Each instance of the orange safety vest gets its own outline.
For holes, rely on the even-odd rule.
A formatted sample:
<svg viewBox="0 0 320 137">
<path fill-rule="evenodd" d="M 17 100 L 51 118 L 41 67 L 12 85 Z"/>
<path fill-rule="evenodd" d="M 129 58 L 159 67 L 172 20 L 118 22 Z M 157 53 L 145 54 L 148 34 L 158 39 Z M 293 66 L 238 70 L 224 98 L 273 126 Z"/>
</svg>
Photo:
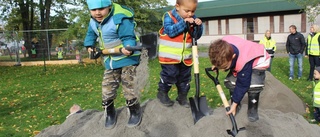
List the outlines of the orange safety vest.
<svg viewBox="0 0 320 137">
<path fill-rule="evenodd" d="M 191 35 L 187 32 L 188 33 L 182 33 L 172 38 L 170 37 L 166 34 L 164 34 L 164 27 L 162 27 L 159 31 L 159 52 L 158 56 L 160 64 L 179 64 L 182 60 L 184 64 L 188 66 L 191 66 L 193 62 L 192 59 L 192 39 Z M 176 18 L 173 16 L 171 11 L 167 12 L 174 22 L 174 24 L 178 22 Z"/>
</svg>

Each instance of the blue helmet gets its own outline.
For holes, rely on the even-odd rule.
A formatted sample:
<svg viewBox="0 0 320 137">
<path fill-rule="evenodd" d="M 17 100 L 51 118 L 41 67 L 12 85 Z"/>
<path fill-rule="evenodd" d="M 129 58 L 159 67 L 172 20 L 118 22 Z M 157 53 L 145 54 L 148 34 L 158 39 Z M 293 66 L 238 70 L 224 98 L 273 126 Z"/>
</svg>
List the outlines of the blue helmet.
<svg viewBox="0 0 320 137">
<path fill-rule="evenodd" d="M 110 6 L 112 4 L 111 0 L 87 0 L 87 4 L 90 10 L 94 9 L 103 8 Z"/>
</svg>

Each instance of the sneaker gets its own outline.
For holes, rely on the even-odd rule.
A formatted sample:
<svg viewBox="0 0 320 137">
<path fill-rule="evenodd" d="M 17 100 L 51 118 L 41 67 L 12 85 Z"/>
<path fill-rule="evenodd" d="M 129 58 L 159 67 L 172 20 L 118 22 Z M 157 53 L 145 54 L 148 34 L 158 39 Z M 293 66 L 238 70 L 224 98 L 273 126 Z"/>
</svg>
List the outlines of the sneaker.
<svg viewBox="0 0 320 137">
<path fill-rule="evenodd" d="M 291 77 L 289 77 L 289 80 L 293 80 L 293 78 Z"/>
<path fill-rule="evenodd" d="M 302 77 L 298 77 L 299 81 L 301 78 Z"/>
</svg>

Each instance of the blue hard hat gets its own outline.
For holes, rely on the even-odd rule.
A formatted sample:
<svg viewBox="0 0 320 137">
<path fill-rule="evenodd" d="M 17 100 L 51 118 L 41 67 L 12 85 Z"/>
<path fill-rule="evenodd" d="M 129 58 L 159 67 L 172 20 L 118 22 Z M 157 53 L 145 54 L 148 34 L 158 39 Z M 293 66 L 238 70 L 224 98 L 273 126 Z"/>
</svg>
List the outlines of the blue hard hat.
<svg viewBox="0 0 320 137">
<path fill-rule="evenodd" d="M 110 6 L 112 2 L 110 1 L 112 0 L 87 0 L 87 4 L 90 10 L 95 9 L 102 8 Z"/>
</svg>

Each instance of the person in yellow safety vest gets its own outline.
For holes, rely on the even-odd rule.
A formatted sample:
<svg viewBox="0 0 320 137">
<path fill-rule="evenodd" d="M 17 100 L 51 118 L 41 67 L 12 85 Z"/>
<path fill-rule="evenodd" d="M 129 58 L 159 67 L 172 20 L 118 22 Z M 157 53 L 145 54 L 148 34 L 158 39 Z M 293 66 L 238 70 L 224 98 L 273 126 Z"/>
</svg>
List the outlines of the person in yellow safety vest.
<svg viewBox="0 0 320 137">
<path fill-rule="evenodd" d="M 320 67 L 318 67 L 320 66 L 316 67 L 314 71 L 314 76 L 313 74 L 315 81 L 313 81 L 314 88 L 313 93 L 313 101 L 314 113 L 314 117 L 316 121 L 320 122 L 320 81 L 319 83 L 320 75 Z"/>
<path fill-rule="evenodd" d="M 177 0 L 176 3 L 175 8 L 165 13 L 163 17 L 163 27 L 159 31 L 159 53 L 158 55 L 162 70 L 160 73 L 160 80 L 158 84 L 158 92 L 157 97 L 164 106 L 171 106 L 175 103 L 169 98 L 168 93 L 173 85 L 176 85 L 178 92 L 178 96 L 176 99 L 180 105 L 185 107 L 189 107 L 189 104 L 187 100 L 187 95 L 190 89 L 191 74 L 192 58 L 192 38 L 188 32 L 193 27 L 188 27 L 187 23 L 194 23 L 199 26 L 197 30 L 195 35 L 195 39 L 199 39 L 203 33 L 202 21 L 194 15 L 198 4 L 197 0 Z"/>
<path fill-rule="evenodd" d="M 310 28 L 310 32 L 307 39 L 306 55 L 307 57 L 308 55 L 310 67 L 309 76 L 307 80 L 307 81 L 311 81 L 313 80 L 313 76 L 314 68 L 318 66 L 320 66 L 320 58 L 319 60 L 320 54 L 320 33 L 319 26 L 314 24 Z"/>
<path fill-rule="evenodd" d="M 275 51 L 276 51 L 276 42 L 275 40 L 271 38 L 271 34 L 270 30 L 266 30 L 265 34 L 263 39 L 260 40 L 259 44 L 263 44 L 266 50 L 269 54 L 271 57 L 269 67 L 267 70 L 267 71 L 271 72 L 271 66 Z"/>
<path fill-rule="evenodd" d="M 36 57 L 36 48 L 33 47 L 31 50 L 31 57 L 34 58 Z"/>
<path fill-rule="evenodd" d="M 61 60 L 63 59 L 63 51 L 61 50 L 59 50 L 57 54 L 58 55 L 58 59 Z"/>
</svg>

